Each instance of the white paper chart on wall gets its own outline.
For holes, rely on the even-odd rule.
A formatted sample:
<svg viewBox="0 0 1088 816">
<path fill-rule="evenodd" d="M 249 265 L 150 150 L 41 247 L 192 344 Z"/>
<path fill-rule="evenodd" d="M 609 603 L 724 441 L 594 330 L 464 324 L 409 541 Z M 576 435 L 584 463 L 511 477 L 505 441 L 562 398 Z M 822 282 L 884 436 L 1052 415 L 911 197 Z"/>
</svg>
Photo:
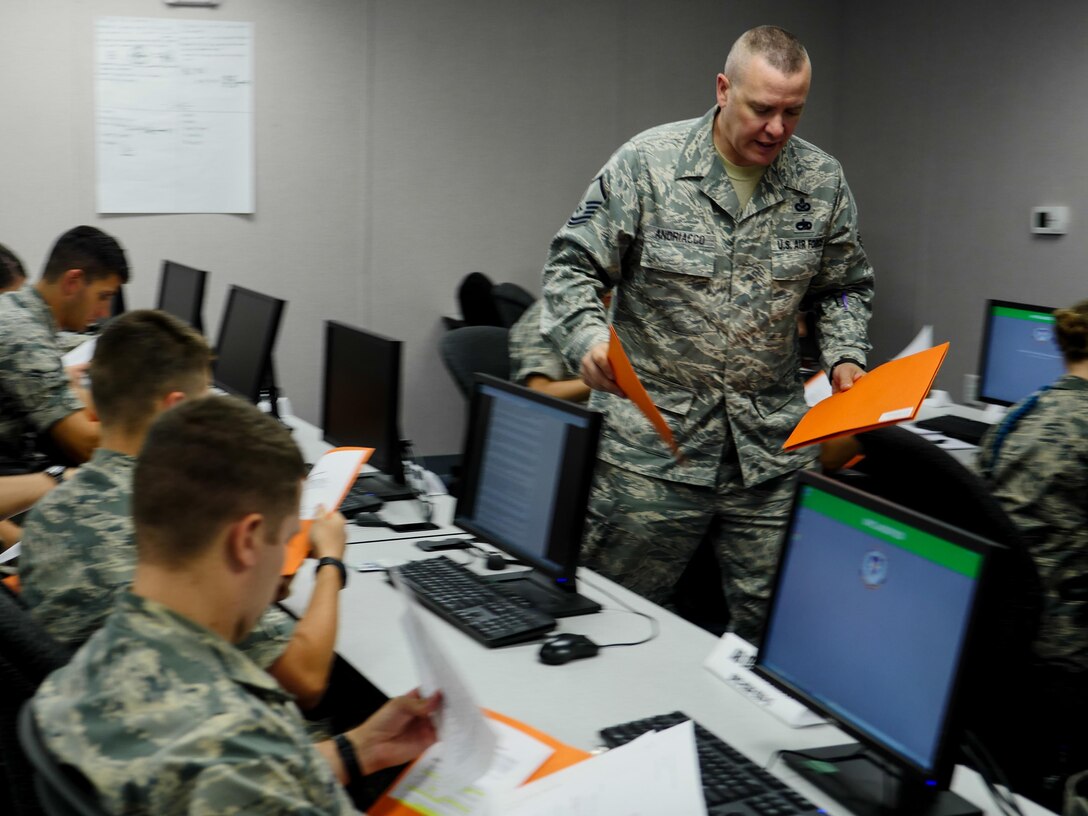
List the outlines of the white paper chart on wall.
<svg viewBox="0 0 1088 816">
<path fill-rule="evenodd" d="M 253 24 L 238 22 L 109 17 L 96 20 L 95 76 L 96 104 L 97 212 L 107 213 L 254 213 L 253 98 L 252 76 Z"/>
</svg>

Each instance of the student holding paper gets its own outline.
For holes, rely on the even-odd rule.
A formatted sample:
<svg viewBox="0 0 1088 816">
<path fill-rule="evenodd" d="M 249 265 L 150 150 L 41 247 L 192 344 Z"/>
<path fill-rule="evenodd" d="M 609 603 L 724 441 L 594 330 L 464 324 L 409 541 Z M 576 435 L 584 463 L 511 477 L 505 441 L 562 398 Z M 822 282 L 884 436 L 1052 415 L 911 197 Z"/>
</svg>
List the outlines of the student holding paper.
<svg viewBox="0 0 1088 816">
<path fill-rule="evenodd" d="M 105 625 L 77 652 L 70 664 L 50 675 L 32 700 L 32 713 L 46 747 L 58 760 L 79 770 L 93 786 L 100 807 L 107 813 L 144 814 L 352 813 L 353 807 L 342 786 L 357 777 L 412 760 L 435 741 L 430 717 L 439 702 L 409 695 L 392 699 L 360 726 L 323 743 L 311 744 L 292 698 L 237 647 L 275 597 L 288 541 L 299 527 L 298 508 L 305 465 L 287 430 L 252 406 L 234 398 L 208 397 L 185 402 L 161 415 L 151 427 L 137 461 L 132 503 L 136 535 L 137 562 L 131 589 L 123 592 Z"/>
<path fill-rule="evenodd" d="M 102 420 L 103 444 L 75 476 L 38 503 L 26 519 L 20 570 L 24 599 L 32 613 L 61 644 L 75 649 L 101 626 L 116 600 L 132 582 L 136 556 L 131 508 L 136 457 L 154 418 L 173 406 L 206 394 L 210 376 L 210 351 L 201 335 L 164 311 L 130 311 L 109 324 L 100 337 L 90 371 L 95 412 Z M 307 708 L 317 704 L 326 689 L 332 664 L 341 577 L 336 569 L 321 569 L 307 613 L 297 622 L 278 606 L 270 606 L 241 648 L 259 665 L 268 669 Z M 316 521 L 310 535 L 317 556 L 342 559 L 346 538 L 343 518 L 335 511 Z M 180 495 L 178 512 L 194 514 L 217 499 L 211 481 L 204 496 L 189 506 Z"/>
<path fill-rule="evenodd" d="M 31 471 L 40 459 L 63 458 L 68 463 L 80 464 L 89 458 L 99 439 L 99 425 L 92 420 L 63 367 L 57 336 L 58 330 L 80 331 L 108 314 L 112 297 L 130 275 L 124 252 L 115 239 L 93 227 L 81 226 L 62 234 L 53 247 L 38 284 L 0 295 L 0 460 Z M 37 446 L 28 446 L 27 439 L 37 439 Z"/>
<path fill-rule="evenodd" d="M 837 391 L 847 389 L 864 373 L 873 273 L 858 238 L 856 206 L 837 160 L 793 135 L 808 95 L 811 67 L 806 50 L 793 34 L 769 25 L 746 31 L 734 45 L 716 82 L 716 105 L 701 118 L 653 128 L 623 144 L 592 182 L 579 206 L 553 240 L 544 272 L 542 327 L 594 391 L 589 405 L 606 413 L 583 551 L 585 564 L 657 602 L 665 602 L 700 540 L 709 539 L 716 549 L 735 630 L 750 641 L 758 637 L 796 470 L 812 465 L 812 452 L 784 452 L 781 445 L 806 409 L 799 372 L 796 312 L 812 309 L 822 364 Z M 635 405 L 623 399 L 608 361 L 608 323 L 597 294 L 616 286 L 613 325 L 644 387 L 672 430 L 682 456 L 673 457 Z"/>
</svg>

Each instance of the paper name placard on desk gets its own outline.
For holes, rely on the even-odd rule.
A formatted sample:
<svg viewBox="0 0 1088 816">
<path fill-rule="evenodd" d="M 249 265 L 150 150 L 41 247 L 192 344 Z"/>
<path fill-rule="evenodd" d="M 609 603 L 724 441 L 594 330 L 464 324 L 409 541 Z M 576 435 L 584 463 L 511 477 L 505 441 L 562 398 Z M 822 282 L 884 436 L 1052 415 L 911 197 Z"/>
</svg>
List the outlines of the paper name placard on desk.
<svg viewBox="0 0 1088 816">
<path fill-rule="evenodd" d="M 874 369 L 856 381 L 850 389 L 830 396 L 811 407 L 798 424 L 783 446 L 784 450 L 792 450 L 833 438 L 865 431 L 914 418 L 929 391 L 950 345 L 945 343 L 923 351 L 890 361 Z"/>
<path fill-rule="evenodd" d="M 705 667 L 749 700 L 769 712 L 788 725 L 795 728 L 822 724 L 826 721 L 797 701 L 782 692 L 750 670 L 755 661 L 757 652 L 756 648 L 735 634 L 727 632 L 718 642 L 704 663 Z"/>
<path fill-rule="evenodd" d="M 610 338 L 608 353 L 608 358 L 617 384 L 624 393 L 643 413 L 676 457 L 680 456 L 679 449 L 672 432 L 643 386 L 622 346 L 614 327 L 609 326 Z"/>
</svg>

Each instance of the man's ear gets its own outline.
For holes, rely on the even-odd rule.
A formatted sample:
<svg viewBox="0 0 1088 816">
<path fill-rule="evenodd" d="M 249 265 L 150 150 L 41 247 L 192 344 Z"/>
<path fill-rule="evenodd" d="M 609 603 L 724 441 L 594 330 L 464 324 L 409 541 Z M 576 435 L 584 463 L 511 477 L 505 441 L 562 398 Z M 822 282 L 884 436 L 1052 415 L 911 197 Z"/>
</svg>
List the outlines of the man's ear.
<svg viewBox="0 0 1088 816">
<path fill-rule="evenodd" d="M 185 393 L 179 390 L 175 390 L 168 393 L 160 400 L 160 408 L 164 411 L 175 406 L 187 398 L 186 397 Z"/>
<path fill-rule="evenodd" d="M 251 513 L 237 520 L 230 525 L 227 537 L 227 556 L 231 567 L 240 571 L 252 568 L 260 561 L 261 549 L 264 545 L 264 531 L 265 519 L 263 515 L 258 513 Z"/>
<path fill-rule="evenodd" d="M 719 73 L 716 80 L 716 100 L 719 108 L 723 107 L 727 104 L 728 94 L 731 86 L 728 78 L 725 74 Z"/>
<path fill-rule="evenodd" d="M 75 268 L 64 271 L 59 279 L 60 287 L 62 294 L 69 297 L 78 292 L 86 283 L 86 276 L 84 270 Z"/>
</svg>

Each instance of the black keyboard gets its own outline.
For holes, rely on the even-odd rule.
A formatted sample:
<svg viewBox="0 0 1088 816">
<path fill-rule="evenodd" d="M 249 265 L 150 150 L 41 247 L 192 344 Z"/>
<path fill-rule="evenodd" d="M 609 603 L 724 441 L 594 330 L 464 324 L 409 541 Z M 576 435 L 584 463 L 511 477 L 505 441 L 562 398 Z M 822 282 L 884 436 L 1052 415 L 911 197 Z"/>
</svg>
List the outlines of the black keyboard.
<svg viewBox="0 0 1088 816">
<path fill-rule="evenodd" d="M 826 813 L 751 760 L 696 723 L 694 728 L 705 802 L 709 816 L 806 816 Z M 599 732 L 608 748 L 622 745 L 649 731 L 661 731 L 692 718 L 678 711 L 606 728 Z"/>
<path fill-rule="evenodd" d="M 924 429 L 938 432 L 946 436 L 966 442 L 977 446 L 985 433 L 992 426 L 987 423 L 952 415 L 945 415 L 914 423 L 918 427 Z"/>
<path fill-rule="evenodd" d="M 555 627 L 557 621 L 553 617 L 530 606 L 523 600 L 502 592 L 500 587 L 486 582 L 474 573 L 445 556 L 406 563 L 398 568 L 400 577 L 412 590 L 421 604 L 487 647 L 494 648 L 537 639 Z"/>
</svg>

